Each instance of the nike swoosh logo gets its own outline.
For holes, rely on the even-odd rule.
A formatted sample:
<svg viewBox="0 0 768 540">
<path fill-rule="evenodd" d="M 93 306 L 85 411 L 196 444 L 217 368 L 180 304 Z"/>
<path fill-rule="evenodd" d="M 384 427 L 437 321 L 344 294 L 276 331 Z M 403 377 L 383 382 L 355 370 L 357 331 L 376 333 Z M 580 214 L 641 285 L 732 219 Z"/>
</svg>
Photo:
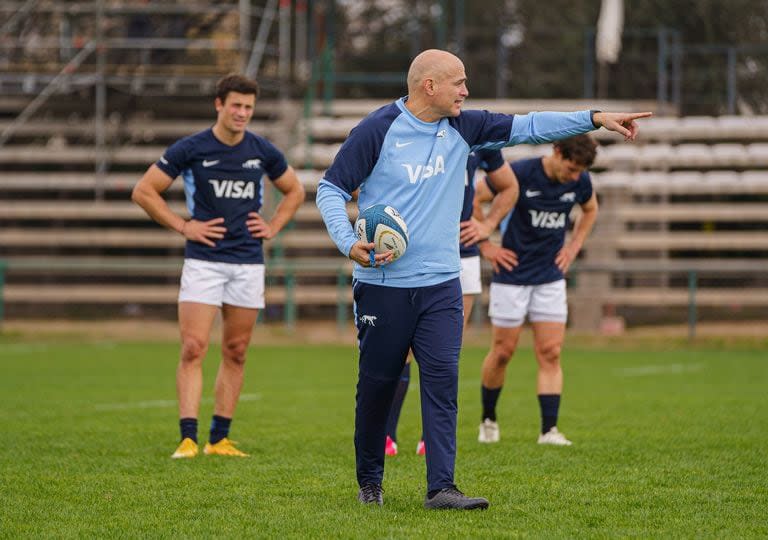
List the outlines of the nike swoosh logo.
<svg viewBox="0 0 768 540">
<path fill-rule="evenodd" d="M 413 144 L 414 141 L 412 141 L 401 143 L 398 141 L 397 140 L 395 144 L 396 148 L 400 148 Z"/>
<path fill-rule="evenodd" d="M 216 160 L 210 161 L 204 160 L 202 163 L 203 167 L 209 167 L 217 164 L 221 161 L 220 160 Z"/>
<path fill-rule="evenodd" d="M 535 196 L 541 195 L 541 191 L 538 191 L 526 190 L 525 195 L 530 198 L 533 197 L 537 197 Z"/>
</svg>

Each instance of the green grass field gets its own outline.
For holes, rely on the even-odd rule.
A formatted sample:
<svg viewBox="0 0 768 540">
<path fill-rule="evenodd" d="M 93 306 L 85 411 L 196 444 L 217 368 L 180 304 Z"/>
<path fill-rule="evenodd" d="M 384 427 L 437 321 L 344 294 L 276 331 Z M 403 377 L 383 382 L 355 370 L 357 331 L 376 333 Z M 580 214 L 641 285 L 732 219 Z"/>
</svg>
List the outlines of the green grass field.
<svg viewBox="0 0 768 540">
<path fill-rule="evenodd" d="M 168 459 L 178 440 L 174 384 L 177 344 L 49 342 L 0 337 L 0 471 L 0 537 L 306 537 L 311 538 L 628 537 L 767 537 L 768 496 L 768 353 L 763 347 L 632 350 L 567 348 L 564 360 L 566 385 L 559 427 L 575 442 L 572 448 L 537 447 L 538 408 L 534 394 L 535 364 L 530 350 L 521 350 L 510 367 L 499 410 L 502 442 L 484 447 L 475 442 L 479 420 L 479 369 L 485 350 L 474 346 L 463 351 L 461 367 L 457 483 L 467 494 L 489 497 L 492 507 L 486 512 L 443 512 L 423 510 L 425 463 L 413 453 L 420 429 L 417 386 L 413 383 L 400 421 L 400 456 L 387 459 L 384 508 L 362 507 L 356 500 L 352 436 L 356 356 L 353 346 L 264 347 L 251 350 L 245 385 L 231 435 L 253 456 L 248 459 L 205 457 L 184 461 Z M 200 424 L 204 442 L 212 408 L 211 389 L 219 355 L 209 354 Z"/>
</svg>

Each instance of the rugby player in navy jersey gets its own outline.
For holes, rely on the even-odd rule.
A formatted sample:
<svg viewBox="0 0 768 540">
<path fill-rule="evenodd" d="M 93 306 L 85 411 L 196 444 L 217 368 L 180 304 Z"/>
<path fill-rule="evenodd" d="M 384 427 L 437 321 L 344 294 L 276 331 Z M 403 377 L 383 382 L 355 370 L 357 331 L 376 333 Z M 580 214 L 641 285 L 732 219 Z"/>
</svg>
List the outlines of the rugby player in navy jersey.
<svg viewBox="0 0 768 540">
<path fill-rule="evenodd" d="M 463 312 L 459 256 L 460 222 L 466 164 L 469 152 L 523 143 L 544 143 L 605 127 L 634 140 L 638 127 L 635 121 L 652 113 L 608 113 L 588 110 L 571 113 L 547 112 L 513 115 L 461 110 L 468 93 L 464 67 L 460 59 L 444 50 L 426 50 L 412 61 L 407 78 L 409 95 L 371 113 L 353 129 L 318 185 L 317 202 L 330 235 L 343 255 L 355 260 L 353 293 L 359 348 L 359 370 L 356 397 L 355 440 L 358 499 L 365 504 L 383 504 L 383 481 L 387 416 L 409 349 L 419 364 L 422 419 L 426 449 L 427 493 L 424 502 L 425 508 L 487 509 L 487 499 L 467 497 L 455 485 L 458 361 L 462 338 Z M 391 251 L 370 255 L 375 245 L 358 240 L 344 208 L 357 188 L 359 209 L 382 202 L 397 209 L 408 225 L 409 249 L 393 263 Z"/>
<path fill-rule="evenodd" d="M 472 309 L 475 297 L 482 292 L 480 254 L 477 241 L 488 237 L 514 205 L 518 195 L 518 185 L 510 166 L 503 158 L 499 150 L 479 150 L 470 153 L 467 163 L 461 219 L 460 250 L 461 265 L 460 282 L 463 300 L 464 320 L 463 328 L 466 329 Z M 394 456 L 398 454 L 397 435 L 397 428 L 401 411 L 410 381 L 411 355 L 409 355 L 399 380 L 387 422 L 385 446 L 385 455 Z M 479 168 L 487 173 L 486 181 L 494 186 L 495 194 L 488 214 L 480 219 L 474 217 L 475 174 Z M 417 455 L 425 455 L 426 447 L 422 436 L 417 444 L 416 451 Z"/>
<path fill-rule="evenodd" d="M 227 437 L 242 387 L 246 353 L 259 309 L 264 307 L 264 266 L 263 241 L 273 238 L 290 220 L 305 198 L 303 187 L 281 152 L 265 139 L 246 130 L 258 95 L 258 83 L 234 73 L 218 81 L 214 103 L 218 116 L 213 127 L 182 139 L 170 146 L 159 160 L 149 168 L 133 190 L 132 198 L 154 221 L 186 237 L 185 257 L 181 280 L 178 309 L 181 340 L 181 354 L 176 377 L 179 406 L 181 441 L 172 458 L 190 458 L 198 455 L 197 424 L 202 387 L 202 363 L 208 348 L 211 328 L 218 311 L 222 317 L 222 358 L 216 380 L 214 413 L 204 453 L 210 455 L 247 456 Z M 185 219 L 171 210 L 161 195 L 177 176 L 182 176 L 190 219 Z M 284 195 L 270 219 L 261 215 L 265 177 Z"/>
<path fill-rule="evenodd" d="M 502 223 L 502 243 L 500 247 L 486 240 L 479 245 L 483 255 L 493 264 L 494 272 L 490 293 L 489 315 L 492 323 L 492 345 L 482 365 L 481 401 L 483 410 L 478 438 L 481 443 L 496 443 L 500 437 L 496 414 L 496 406 L 505 378 L 506 368 L 516 349 L 526 315 L 533 330 L 535 356 L 538 364 L 537 392 L 541 416 L 541 430 L 537 443 L 566 446 L 572 443 L 556 428 L 563 385 L 563 377 L 560 360 L 567 319 L 567 305 L 565 275 L 581 249 L 597 218 L 598 204 L 587 169 L 592 165 L 596 155 L 596 143 L 587 135 L 580 135 L 554 143 L 552 153 L 544 157 L 518 161 L 511 164 L 520 185 L 520 197 L 514 210 Z M 579 205 L 581 212 L 567 243 L 565 239 L 569 224 L 569 215 L 574 205 Z M 481 201 L 493 197 L 493 186 L 478 182 L 476 198 Z M 510 253 L 517 259 L 510 261 Z"/>
<path fill-rule="evenodd" d="M 464 328 L 466 328 L 473 306 L 475 297 L 482 292 L 479 242 L 488 238 L 516 203 L 520 191 L 513 171 L 499 150 L 478 150 L 470 153 L 468 159 L 460 226 L 461 230 L 459 250 L 461 265 L 460 279 L 463 298 L 464 320 Z M 474 202 L 475 188 L 475 172 L 478 168 L 486 171 L 485 181 L 494 187 L 494 194 L 488 213 L 480 219 L 475 214 Z"/>
</svg>

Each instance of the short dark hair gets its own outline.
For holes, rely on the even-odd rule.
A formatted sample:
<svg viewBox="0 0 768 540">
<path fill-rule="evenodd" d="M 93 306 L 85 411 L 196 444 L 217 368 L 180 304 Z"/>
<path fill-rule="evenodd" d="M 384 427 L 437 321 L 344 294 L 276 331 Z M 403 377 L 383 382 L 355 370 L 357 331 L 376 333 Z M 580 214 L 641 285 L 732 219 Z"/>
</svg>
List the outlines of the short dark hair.
<svg viewBox="0 0 768 540">
<path fill-rule="evenodd" d="M 232 73 L 223 77 L 217 82 L 216 89 L 216 96 L 223 103 L 230 92 L 235 92 L 247 95 L 254 95 L 257 99 L 259 95 L 259 87 L 256 81 L 239 74 Z"/>
<path fill-rule="evenodd" d="M 574 162 L 581 166 L 587 167 L 591 167 L 594 162 L 598 145 L 592 137 L 586 134 L 582 134 L 554 142 L 554 148 L 558 150 L 563 158 Z"/>
</svg>

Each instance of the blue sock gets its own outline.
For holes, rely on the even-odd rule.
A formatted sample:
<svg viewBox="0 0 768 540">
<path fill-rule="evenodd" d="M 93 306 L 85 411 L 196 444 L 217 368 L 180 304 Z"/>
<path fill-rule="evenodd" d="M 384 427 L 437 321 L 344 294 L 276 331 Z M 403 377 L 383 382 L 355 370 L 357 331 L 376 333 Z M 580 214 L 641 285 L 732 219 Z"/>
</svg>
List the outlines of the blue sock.
<svg viewBox="0 0 768 540">
<path fill-rule="evenodd" d="M 502 387 L 495 389 L 486 388 L 484 385 L 481 385 L 481 396 L 483 411 L 481 421 L 488 419 L 495 422 L 496 420 L 496 406 Z"/>
<path fill-rule="evenodd" d="M 216 415 L 214 415 L 212 419 L 209 437 L 209 444 L 215 444 L 228 436 L 228 435 L 232 419 Z"/>
<path fill-rule="evenodd" d="M 387 421 L 387 434 L 393 441 L 397 442 L 397 428 L 402 407 L 408 390 L 410 378 L 410 363 L 406 363 L 401 374 Z"/>
<path fill-rule="evenodd" d="M 181 440 L 188 438 L 192 439 L 193 441 L 197 442 L 197 433 L 198 423 L 197 418 L 181 418 L 179 421 L 181 437 Z"/>
<path fill-rule="evenodd" d="M 551 428 L 557 426 L 558 415 L 561 396 L 560 394 L 539 394 L 538 397 L 541 413 L 542 424 L 541 429 L 542 434 L 549 432 Z"/>
</svg>

